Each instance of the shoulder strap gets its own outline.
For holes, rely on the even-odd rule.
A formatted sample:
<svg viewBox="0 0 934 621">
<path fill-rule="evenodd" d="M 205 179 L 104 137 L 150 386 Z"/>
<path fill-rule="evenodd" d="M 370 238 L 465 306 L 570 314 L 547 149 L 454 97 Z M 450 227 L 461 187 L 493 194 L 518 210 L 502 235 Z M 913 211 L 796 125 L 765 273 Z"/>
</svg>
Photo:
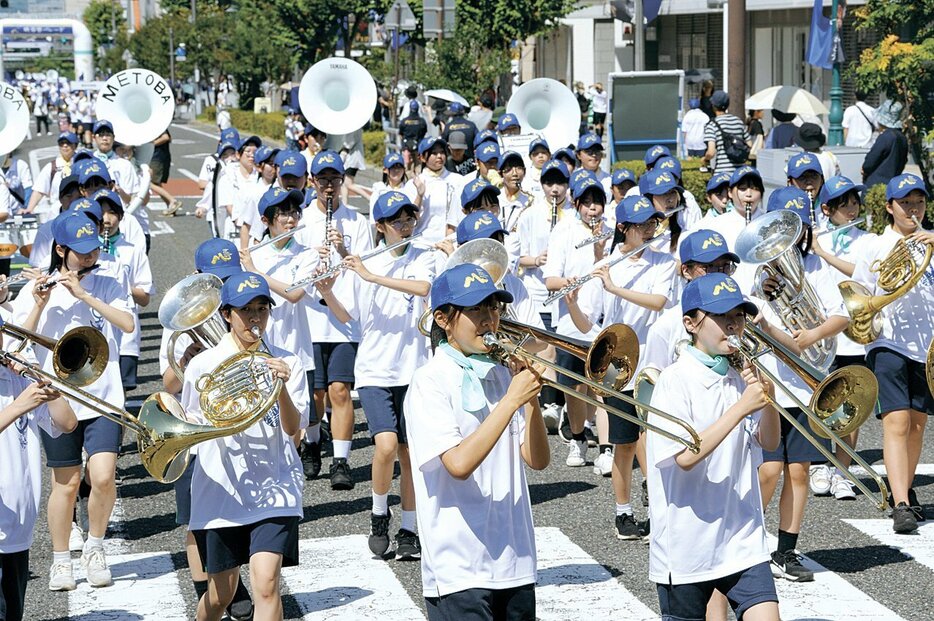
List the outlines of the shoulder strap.
<svg viewBox="0 0 934 621">
<path fill-rule="evenodd" d="M 871 127 L 873 131 L 878 131 L 878 128 L 875 123 L 871 120 L 869 118 L 858 104 L 855 104 L 855 106 L 860 113 Z"/>
</svg>

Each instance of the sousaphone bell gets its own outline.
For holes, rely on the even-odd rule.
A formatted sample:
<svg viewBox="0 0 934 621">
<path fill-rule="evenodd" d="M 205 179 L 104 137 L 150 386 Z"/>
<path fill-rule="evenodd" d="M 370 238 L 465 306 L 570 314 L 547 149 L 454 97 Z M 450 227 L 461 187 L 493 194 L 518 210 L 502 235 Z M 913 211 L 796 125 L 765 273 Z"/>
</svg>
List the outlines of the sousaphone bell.
<svg viewBox="0 0 934 621">
<path fill-rule="evenodd" d="M 540 135 L 547 141 L 552 151 L 577 142 L 580 124 L 580 110 L 576 97 L 566 86 L 555 80 L 548 78 L 536 78 L 521 85 L 508 100 L 506 108 L 507 113 L 515 114 L 524 132 Z"/>
<path fill-rule="evenodd" d="M 175 96 L 169 84 L 160 76 L 154 72 L 144 69 L 129 69 L 115 74 L 108 79 L 97 94 L 96 109 L 97 118 L 107 120 L 113 125 L 115 140 L 128 145 L 142 145 L 158 138 L 169 126 L 174 116 L 175 106 Z"/>
<path fill-rule="evenodd" d="M 311 125 L 328 134 L 346 134 L 356 131 L 365 125 L 376 107 L 377 97 L 376 87 L 372 77 L 362 65 L 348 58 L 332 57 L 316 62 L 304 75 L 299 86 L 299 103 L 302 113 Z"/>
</svg>

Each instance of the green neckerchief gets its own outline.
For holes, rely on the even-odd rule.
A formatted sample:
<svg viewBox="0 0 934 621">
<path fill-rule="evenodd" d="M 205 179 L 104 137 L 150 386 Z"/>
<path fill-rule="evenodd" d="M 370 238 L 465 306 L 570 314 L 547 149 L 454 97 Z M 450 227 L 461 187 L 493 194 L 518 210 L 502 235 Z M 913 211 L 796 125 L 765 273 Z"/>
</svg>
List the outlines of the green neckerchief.
<svg viewBox="0 0 934 621">
<path fill-rule="evenodd" d="M 730 364 L 727 357 L 720 355 L 712 357 L 696 348 L 692 345 L 687 345 L 686 350 L 696 359 L 709 368 L 720 375 L 725 376 L 729 370 Z"/>
<path fill-rule="evenodd" d="M 468 357 L 443 340 L 438 347 L 452 358 L 463 370 L 462 387 L 462 407 L 466 412 L 475 413 L 481 411 L 488 406 L 481 382 L 498 363 L 485 354 L 475 354 Z"/>
<path fill-rule="evenodd" d="M 827 227 L 831 232 L 832 244 L 832 251 L 836 256 L 846 252 L 853 240 L 850 236 L 850 229 L 843 230 L 839 230 L 839 227 L 828 220 Z"/>
</svg>

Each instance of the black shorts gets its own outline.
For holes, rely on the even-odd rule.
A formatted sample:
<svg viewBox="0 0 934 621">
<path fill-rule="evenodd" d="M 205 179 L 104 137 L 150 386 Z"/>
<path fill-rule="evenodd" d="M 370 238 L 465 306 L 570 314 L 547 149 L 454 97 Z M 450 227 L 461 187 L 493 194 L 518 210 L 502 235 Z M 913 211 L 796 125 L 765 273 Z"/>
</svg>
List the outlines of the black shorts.
<svg viewBox="0 0 934 621">
<path fill-rule="evenodd" d="M 49 468 L 61 467 L 80 466 L 82 462 L 82 448 L 86 451 L 89 457 L 99 453 L 119 453 L 122 434 L 122 425 L 100 416 L 86 420 L 79 420 L 77 428 L 70 433 L 64 433 L 54 439 L 43 431 L 42 436 L 42 442 L 46 455 L 46 463 Z"/>
<path fill-rule="evenodd" d="M 605 113 L 594 112 L 592 117 L 592 121 L 594 125 L 603 125 L 605 122 L 607 114 Z"/>
<path fill-rule="evenodd" d="M 755 605 L 766 602 L 778 602 L 774 581 L 768 563 L 764 562 L 741 571 L 719 579 L 696 583 L 674 585 L 666 584 L 657 584 L 657 590 L 662 619 L 666 621 L 703 621 L 706 616 L 707 604 L 714 590 L 718 590 L 726 596 L 738 620 L 741 621 L 745 611 Z"/>
<path fill-rule="evenodd" d="M 314 384 L 315 374 L 314 369 L 310 371 L 306 371 L 306 382 L 308 391 L 309 413 L 308 423 L 309 427 L 320 422 L 317 416 L 314 398 L 314 391 L 315 389 Z"/>
<path fill-rule="evenodd" d="M 345 169 L 345 175 L 350 177 L 354 177 L 358 174 L 359 170 L 359 169 L 354 167 L 350 167 Z"/>
<path fill-rule="evenodd" d="M 892 350 L 885 348 L 874 348 L 867 353 L 868 366 L 876 376 L 879 384 L 879 419 L 889 412 L 908 409 L 929 414 L 934 414 L 934 400 L 928 387 L 924 364 L 910 359 Z"/>
<path fill-rule="evenodd" d="M 173 484 L 176 502 L 176 524 L 181 525 L 186 525 L 190 523 L 191 507 L 191 483 L 193 470 L 197 459 L 196 455 L 191 455 L 188 466 L 179 479 L 176 480 Z"/>
<path fill-rule="evenodd" d="M 477 588 L 468 589 L 443 596 L 425 598 L 428 621 L 512 621 L 534 621 L 536 617 L 535 584 L 529 584 L 517 587 L 496 590 Z"/>
<path fill-rule="evenodd" d="M 409 386 L 383 387 L 367 386 L 357 388 L 360 403 L 365 415 L 371 437 L 375 437 L 379 433 L 389 432 L 397 434 L 399 444 L 407 444 L 407 439 L 403 414 L 403 402 Z"/>
<path fill-rule="evenodd" d="M 314 390 L 322 390 L 328 387 L 331 383 L 338 382 L 353 384 L 355 379 L 354 372 L 355 360 L 358 344 L 341 342 L 339 343 L 313 343 L 313 352 L 315 368 L 314 373 Z"/>
<path fill-rule="evenodd" d="M 826 462 L 826 459 L 819 450 L 796 429 L 792 425 L 783 415 L 781 421 L 781 435 L 779 447 L 774 451 L 767 451 L 763 449 L 763 462 L 777 461 L 788 464 L 793 463 Z M 788 408 L 789 413 L 795 416 L 796 420 L 810 431 L 807 415 L 797 408 Z M 832 451 L 831 441 L 809 432 L 811 436 L 821 443 L 826 449 Z"/>
<path fill-rule="evenodd" d="M 584 361 L 562 349 L 558 349 L 556 356 L 556 363 L 559 367 L 583 376 L 585 375 L 585 365 Z M 578 385 L 577 381 L 561 373 L 557 373 L 557 382 L 563 386 L 574 387 Z"/>
<path fill-rule="evenodd" d="M 169 177 L 170 169 L 170 162 L 164 162 L 160 160 L 151 160 L 149 165 L 151 176 L 151 182 L 160 185 L 166 183 Z"/>
<path fill-rule="evenodd" d="M 137 386 L 138 357 L 134 356 L 120 355 L 119 362 L 123 387 L 125 391 L 134 390 Z"/>
<path fill-rule="evenodd" d="M 0 621 L 19 621 L 23 619 L 26 589 L 29 576 L 29 551 L 25 550 L 20 552 L 0 554 Z"/>
<path fill-rule="evenodd" d="M 282 567 L 297 566 L 299 561 L 298 527 L 300 519 L 295 516 L 271 518 L 247 525 L 192 531 L 203 563 L 208 574 L 217 574 L 244 565 L 248 565 L 252 555 L 261 552 L 270 552 L 282 555 Z"/>
<path fill-rule="evenodd" d="M 629 444 L 637 441 L 642 430 L 641 426 L 608 412 L 608 441 L 612 444 Z M 635 406 L 623 400 L 611 397 L 606 397 L 605 401 L 608 406 L 637 417 L 637 414 Z M 632 397 L 634 391 L 623 391 L 627 396 Z"/>
</svg>

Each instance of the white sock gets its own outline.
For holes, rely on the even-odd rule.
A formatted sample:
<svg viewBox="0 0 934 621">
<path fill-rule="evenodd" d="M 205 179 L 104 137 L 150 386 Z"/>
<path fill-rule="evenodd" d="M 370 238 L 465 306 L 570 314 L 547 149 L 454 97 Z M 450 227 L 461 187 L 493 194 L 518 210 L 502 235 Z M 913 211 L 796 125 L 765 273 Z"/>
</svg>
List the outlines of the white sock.
<svg viewBox="0 0 934 621">
<path fill-rule="evenodd" d="M 71 563 L 71 557 L 70 552 L 67 551 L 63 552 L 53 552 L 53 563 Z"/>
<path fill-rule="evenodd" d="M 304 440 L 307 443 L 320 443 L 320 423 L 317 423 L 306 428 L 306 432 Z"/>
<path fill-rule="evenodd" d="M 89 534 L 86 541 L 84 548 L 85 551 L 90 550 L 96 548 L 102 548 L 104 539 L 103 537 L 95 537 Z"/>
<path fill-rule="evenodd" d="M 376 515 L 388 515 L 388 493 L 384 494 L 378 494 L 374 492 L 372 494 L 372 513 Z"/>
<path fill-rule="evenodd" d="M 589 429 L 593 430 L 595 426 L 595 423 L 589 420 L 585 420 L 585 421 L 584 425 L 585 429 Z"/>
<path fill-rule="evenodd" d="M 408 511 L 402 510 L 402 517 L 401 528 L 409 531 L 415 533 L 417 532 L 417 528 L 416 511 Z"/>
<path fill-rule="evenodd" d="M 350 454 L 352 441 L 350 440 L 339 440 L 335 439 L 332 441 L 333 449 L 333 456 L 336 458 L 348 459 Z"/>
<path fill-rule="evenodd" d="M 634 514 L 630 503 L 621 504 L 616 502 L 616 514 L 617 516 L 626 514 L 630 515 Z"/>
</svg>

